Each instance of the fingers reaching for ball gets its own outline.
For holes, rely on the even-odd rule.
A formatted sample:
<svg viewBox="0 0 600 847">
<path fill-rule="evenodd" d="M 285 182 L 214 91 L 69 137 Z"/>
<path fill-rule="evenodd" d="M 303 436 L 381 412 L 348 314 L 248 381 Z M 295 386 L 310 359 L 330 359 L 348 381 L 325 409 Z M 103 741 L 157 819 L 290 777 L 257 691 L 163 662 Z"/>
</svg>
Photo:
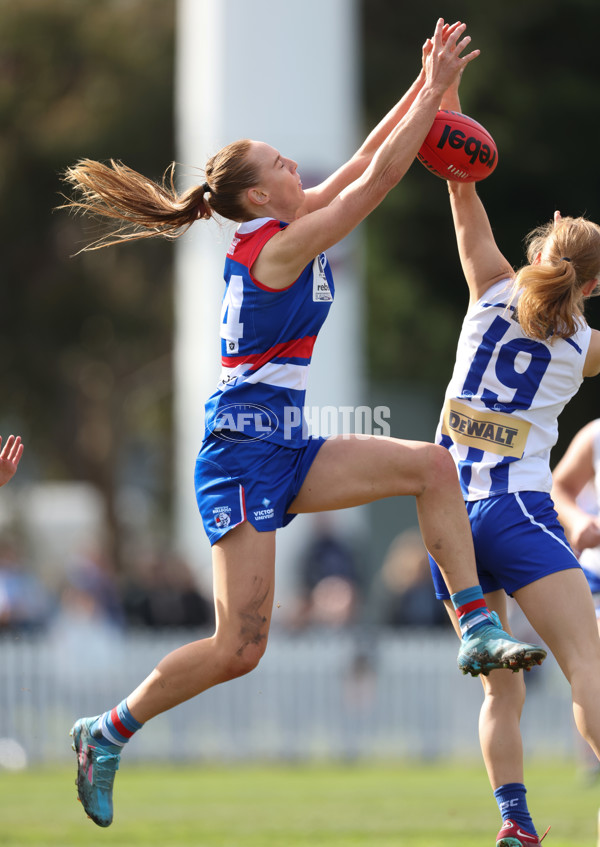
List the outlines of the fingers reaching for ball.
<svg viewBox="0 0 600 847">
<path fill-rule="evenodd" d="M 441 95 L 451 85 L 467 64 L 479 55 L 479 50 L 472 51 L 466 55 L 462 55 L 464 51 L 471 42 L 470 36 L 464 35 L 466 27 L 465 23 L 459 22 L 448 26 L 440 17 L 437 23 L 432 40 L 432 47 L 428 51 L 424 50 L 424 67 L 429 83 L 435 90 L 441 89 Z"/>
</svg>

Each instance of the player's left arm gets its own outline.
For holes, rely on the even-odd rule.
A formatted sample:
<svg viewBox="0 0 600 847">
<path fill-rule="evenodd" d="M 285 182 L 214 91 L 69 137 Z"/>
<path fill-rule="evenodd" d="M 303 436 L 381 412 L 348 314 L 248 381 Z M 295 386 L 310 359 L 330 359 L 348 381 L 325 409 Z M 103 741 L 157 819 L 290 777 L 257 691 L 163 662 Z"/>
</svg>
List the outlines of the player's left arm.
<svg viewBox="0 0 600 847">
<path fill-rule="evenodd" d="M 487 289 L 500 280 L 514 277 L 514 270 L 497 246 L 486 211 L 477 193 L 475 183 L 448 182 L 451 206 L 461 265 L 469 288 L 471 301 L 477 301 Z"/>
</svg>

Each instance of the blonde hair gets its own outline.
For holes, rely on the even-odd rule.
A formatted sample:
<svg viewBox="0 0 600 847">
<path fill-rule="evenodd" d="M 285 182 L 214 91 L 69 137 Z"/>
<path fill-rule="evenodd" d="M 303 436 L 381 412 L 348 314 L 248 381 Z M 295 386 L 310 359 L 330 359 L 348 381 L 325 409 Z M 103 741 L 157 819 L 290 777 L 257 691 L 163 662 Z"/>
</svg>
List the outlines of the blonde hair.
<svg viewBox="0 0 600 847">
<path fill-rule="evenodd" d="M 170 239 L 179 238 L 197 219 L 207 219 L 216 214 L 229 220 L 238 222 L 247 220 L 249 216 L 243 204 L 243 190 L 258 183 L 258 170 L 248 157 L 251 141 L 244 139 L 225 146 L 207 162 L 205 169 L 205 182 L 179 193 L 175 186 L 175 162 L 166 170 L 161 182 L 155 182 L 120 162 L 112 159 L 106 164 L 89 159 L 82 159 L 64 172 L 63 179 L 71 188 L 73 193 L 60 208 L 67 208 L 85 214 L 120 222 L 119 226 L 83 249 L 92 250 L 129 241 L 160 236 Z"/>
<path fill-rule="evenodd" d="M 575 218 L 565 217 L 538 227 L 529 234 L 526 239 L 528 264 L 519 270 L 513 281 L 511 301 L 517 300 L 516 315 L 525 336 L 548 341 L 551 337 L 570 338 L 582 324 L 585 295 L 582 290 L 586 282 L 598 277 L 600 270 L 600 226 L 582 217 Z M 598 287 L 591 294 L 599 294 Z"/>
</svg>

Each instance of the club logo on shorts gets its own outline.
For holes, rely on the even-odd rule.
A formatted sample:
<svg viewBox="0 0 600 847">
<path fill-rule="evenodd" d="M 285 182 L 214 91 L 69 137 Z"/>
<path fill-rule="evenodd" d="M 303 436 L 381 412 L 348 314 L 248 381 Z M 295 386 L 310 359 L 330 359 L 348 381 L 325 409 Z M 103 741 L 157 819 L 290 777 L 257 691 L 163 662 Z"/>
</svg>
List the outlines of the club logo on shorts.
<svg viewBox="0 0 600 847">
<path fill-rule="evenodd" d="M 214 509 L 213 510 L 216 525 L 218 529 L 226 529 L 230 525 L 231 521 L 231 507 L 221 506 Z"/>
</svg>

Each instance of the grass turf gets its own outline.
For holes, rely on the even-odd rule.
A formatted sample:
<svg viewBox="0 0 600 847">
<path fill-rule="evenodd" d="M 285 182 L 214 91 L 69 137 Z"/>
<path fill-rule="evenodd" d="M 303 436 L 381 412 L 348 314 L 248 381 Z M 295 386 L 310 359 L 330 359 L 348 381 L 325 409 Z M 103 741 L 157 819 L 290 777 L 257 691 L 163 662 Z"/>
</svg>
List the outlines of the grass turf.
<svg viewBox="0 0 600 847">
<path fill-rule="evenodd" d="M 332 847 L 486 847 L 494 847 L 500 817 L 481 764 L 448 763 L 316 765 L 155 766 L 125 765 L 117 774 L 114 825 L 102 830 L 87 819 L 75 799 L 74 768 L 41 769 L 14 773 L 0 772 L 0 846 L 5 847 L 66 847 L 70 845 L 170 847 Z M 600 797 L 597 786 L 585 787 L 571 762 L 548 761 L 528 764 L 528 800 L 540 833 L 552 823 L 547 847 L 596 847 L 596 822 Z"/>
</svg>

